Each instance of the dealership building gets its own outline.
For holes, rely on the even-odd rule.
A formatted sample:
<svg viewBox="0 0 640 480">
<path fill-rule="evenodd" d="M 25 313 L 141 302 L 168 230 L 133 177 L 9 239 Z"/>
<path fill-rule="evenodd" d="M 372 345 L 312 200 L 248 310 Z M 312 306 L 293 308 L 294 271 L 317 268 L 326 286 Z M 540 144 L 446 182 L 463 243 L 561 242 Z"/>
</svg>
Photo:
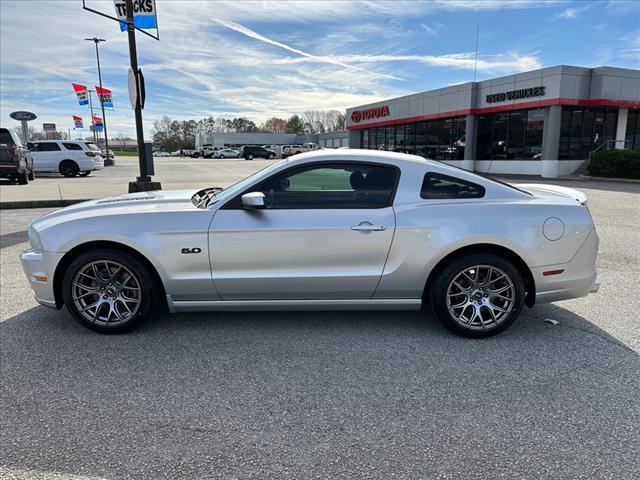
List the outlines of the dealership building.
<svg viewBox="0 0 640 480">
<path fill-rule="evenodd" d="M 413 153 L 479 172 L 532 174 L 553 177 L 572 173 L 584 163 L 594 151 L 605 148 L 640 149 L 640 70 L 607 67 L 589 68 L 562 65 L 478 82 L 470 82 L 347 109 L 348 144 L 352 148 L 380 149 Z"/>
</svg>

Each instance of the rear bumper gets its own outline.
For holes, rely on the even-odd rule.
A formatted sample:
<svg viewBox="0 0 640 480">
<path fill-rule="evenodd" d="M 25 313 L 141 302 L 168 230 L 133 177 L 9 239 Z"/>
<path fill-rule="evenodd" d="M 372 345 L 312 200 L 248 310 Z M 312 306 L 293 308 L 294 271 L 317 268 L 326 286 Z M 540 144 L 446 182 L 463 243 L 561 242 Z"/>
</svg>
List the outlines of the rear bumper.
<svg viewBox="0 0 640 480">
<path fill-rule="evenodd" d="M 566 263 L 533 268 L 531 270 L 536 288 L 536 303 L 544 303 L 582 297 L 586 296 L 590 293 L 596 293 L 600 287 L 600 283 L 597 279 L 597 273 L 595 264 L 598 250 L 599 240 L 595 228 L 590 233 L 572 260 Z M 546 276 L 542 273 L 554 270 L 562 270 L 561 274 Z"/>
<path fill-rule="evenodd" d="M 14 164 L 10 164 L 4 163 L 6 164 L 0 164 L 0 176 L 10 176 L 15 175 L 19 173 L 24 173 L 26 169 L 26 163 Z"/>
</svg>

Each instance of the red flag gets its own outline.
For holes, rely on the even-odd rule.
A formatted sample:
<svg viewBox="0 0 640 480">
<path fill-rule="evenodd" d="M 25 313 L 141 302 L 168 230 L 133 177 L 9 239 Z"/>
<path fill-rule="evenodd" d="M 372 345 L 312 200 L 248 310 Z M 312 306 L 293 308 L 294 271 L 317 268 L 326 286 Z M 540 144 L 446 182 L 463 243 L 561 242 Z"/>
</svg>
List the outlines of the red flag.
<svg viewBox="0 0 640 480">
<path fill-rule="evenodd" d="M 87 105 L 89 102 L 87 87 L 83 85 L 72 83 L 73 88 L 77 96 L 78 101 L 80 106 Z"/>
<path fill-rule="evenodd" d="M 100 88 L 99 86 L 95 86 L 95 89 L 98 96 L 102 104 L 106 107 L 112 108 L 113 106 L 112 95 L 111 90 L 104 88 Z"/>
</svg>

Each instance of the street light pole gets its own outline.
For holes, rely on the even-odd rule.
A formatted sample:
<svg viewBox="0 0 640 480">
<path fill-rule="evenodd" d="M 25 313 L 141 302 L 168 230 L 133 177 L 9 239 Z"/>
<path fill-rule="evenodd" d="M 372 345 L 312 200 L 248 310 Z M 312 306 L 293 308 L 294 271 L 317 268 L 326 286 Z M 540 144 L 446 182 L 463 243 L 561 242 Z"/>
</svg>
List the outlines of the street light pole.
<svg viewBox="0 0 640 480">
<path fill-rule="evenodd" d="M 89 103 L 91 115 L 91 124 L 93 127 L 93 136 L 96 147 L 100 148 L 99 147 L 99 143 L 97 139 L 97 135 L 96 128 L 94 120 L 94 113 L 92 103 L 91 94 L 92 92 L 93 91 L 89 90 L 87 91 L 88 95 Z"/>
<path fill-rule="evenodd" d="M 105 161 L 106 166 L 115 164 L 115 159 L 110 158 L 108 139 L 106 116 L 105 111 L 104 104 L 100 95 L 97 95 L 101 105 L 102 114 L 102 118 L 105 140 L 105 148 L 107 153 Z M 103 87 L 101 77 L 101 70 L 98 45 L 101 42 L 106 42 L 105 39 L 93 37 L 94 38 L 85 38 L 86 41 L 93 41 L 95 45 L 96 53 L 97 65 L 99 80 L 99 86 L 102 91 Z"/>
</svg>

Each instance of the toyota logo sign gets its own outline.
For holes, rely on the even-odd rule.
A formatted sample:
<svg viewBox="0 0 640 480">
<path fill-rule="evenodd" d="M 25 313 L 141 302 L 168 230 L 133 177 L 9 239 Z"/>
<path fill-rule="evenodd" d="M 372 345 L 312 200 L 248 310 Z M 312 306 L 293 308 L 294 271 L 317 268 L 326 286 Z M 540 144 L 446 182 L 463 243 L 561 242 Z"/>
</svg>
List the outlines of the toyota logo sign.
<svg viewBox="0 0 640 480">
<path fill-rule="evenodd" d="M 357 123 L 363 120 L 367 120 L 389 116 L 390 112 L 389 107 L 385 105 L 381 107 L 376 107 L 364 110 L 354 110 L 351 114 L 351 118 L 352 122 Z"/>
</svg>

